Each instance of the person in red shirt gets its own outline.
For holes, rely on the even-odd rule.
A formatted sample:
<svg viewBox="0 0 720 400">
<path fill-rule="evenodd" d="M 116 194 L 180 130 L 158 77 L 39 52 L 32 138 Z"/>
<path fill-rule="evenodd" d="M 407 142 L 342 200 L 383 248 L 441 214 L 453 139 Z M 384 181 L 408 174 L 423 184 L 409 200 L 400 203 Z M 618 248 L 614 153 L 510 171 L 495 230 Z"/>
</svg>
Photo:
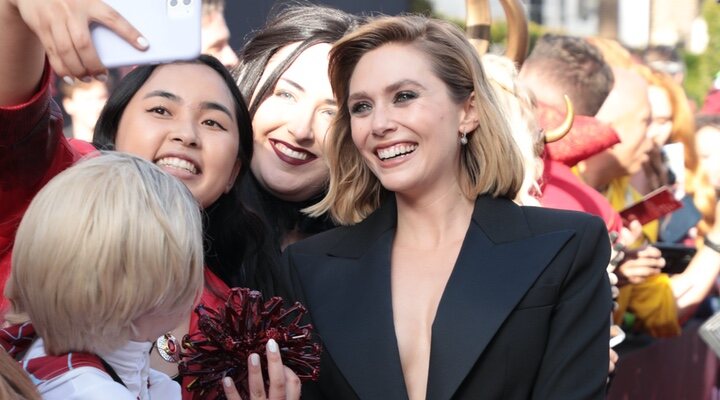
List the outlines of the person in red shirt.
<svg viewBox="0 0 720 400">
<path fill-rule="evenodd" d="M 548 34 L 541 37 L 520 70 L 519 80 L 532 90 L 538 101 L 538 116 L 540 125 L 544 127 L 556 127 L 564 116 L 565 105 L 563 95 L 569 96 L 575 109 L 575 122 L 570 132 L 563 138 L 546 146 L 546 155 L 541 202 L 544 206 L 588 212 L 603 218 L 609 231 L 619 232 L 622 221 L 603 196 L 576 177 L 570 169 L 581 161 L 617 143 L 618 137 L 611 129 L 603 127 L 593 118 L 609 93 L 614 81 L 613 73 L 597 49 L 582 38 L 555 34 Z"/>
</svg>

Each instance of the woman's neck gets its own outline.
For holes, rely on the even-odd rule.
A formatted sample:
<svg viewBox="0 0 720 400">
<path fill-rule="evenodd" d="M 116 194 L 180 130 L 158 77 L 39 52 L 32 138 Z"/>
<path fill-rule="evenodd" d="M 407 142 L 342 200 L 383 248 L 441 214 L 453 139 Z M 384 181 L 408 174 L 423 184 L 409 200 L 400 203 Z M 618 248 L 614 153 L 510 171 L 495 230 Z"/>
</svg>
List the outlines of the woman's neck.
<svg viewBox="0 0 720 400">
<path fill-rule="evenodd" d="M 474 209 L 474 201 L 466 197 L 457 185 L 442 194 L 434 196 L 427 196 L 419 199 L 396 194 L 398 215 L 395 245 L 404 245 L 421 246 L 425 248 L 430 248 L 440 246 L 450 241 L 455 241 L 464 237 Z"/>
</svg>

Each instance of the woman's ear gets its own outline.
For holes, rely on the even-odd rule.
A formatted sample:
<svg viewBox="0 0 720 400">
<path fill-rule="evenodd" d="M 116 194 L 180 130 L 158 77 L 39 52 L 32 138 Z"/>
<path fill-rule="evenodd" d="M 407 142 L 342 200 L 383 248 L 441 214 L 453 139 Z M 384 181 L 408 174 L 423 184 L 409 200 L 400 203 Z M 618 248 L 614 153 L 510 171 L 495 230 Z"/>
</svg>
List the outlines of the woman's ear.
<svg viewBox="0 0 720 400">
<path fill-rule="evenodd" d="M 241 162 L 240 160 L 236 160 L 229 180 L 228 182 L 224 193 L 227 194 L 232 188 L 237 178 L 240 171 L 241 166 Z"/>
<path fill-rule="evenodd" d="M 472 132 L 478 127 L 479 123 L 479 116 L 477 108 L 477 104 L 475 94 L 473 91 L 468 98 L 463 102 L 460 123 L 459 127 L 461 132 Z"/>
</svg>

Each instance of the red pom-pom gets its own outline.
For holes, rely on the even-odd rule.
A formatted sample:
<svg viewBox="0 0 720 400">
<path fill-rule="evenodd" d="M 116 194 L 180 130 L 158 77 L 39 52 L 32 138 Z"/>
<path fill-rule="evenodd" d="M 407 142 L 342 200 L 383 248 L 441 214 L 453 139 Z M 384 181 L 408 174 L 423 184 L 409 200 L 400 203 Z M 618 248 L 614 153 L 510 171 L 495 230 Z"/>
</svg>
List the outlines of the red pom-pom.
<svg viewBox="0 0 720 400">
<path fill-rule="evenodd" d="M 283 302 L 280 297 L 274 297 L 264 302 L 261 293 L 243 288 L 236 288 L 231 290 L 228 300 L 218 311 L 199 305 L 195 311 L 199 317 L 199 332 L 187 335 L 183 339 L 178 369 L 181 375 L 196 377 L 187 387 L 188 391 L 198 392 L 199 396 L 206 399 L 225 399 L 222 387 L 222 379 L 227 376 L 233 379 L 242 397 L 248 398 L 247 361 L 250 354 L 255 353 L 261 355 L 261 365 L 267 388 L 268 383 L 267 364 L 264 356 L 267 340 L 274 339 L 278 344 L 284 365 L 292 369 L 302 381 L 318 379 L 321 349 L 320 345 L 311 339 L 313 328 L 311 324 L 299 325 L 307 309 L 298 302 L 288 309 L 282 308 Z"/>
</svg>

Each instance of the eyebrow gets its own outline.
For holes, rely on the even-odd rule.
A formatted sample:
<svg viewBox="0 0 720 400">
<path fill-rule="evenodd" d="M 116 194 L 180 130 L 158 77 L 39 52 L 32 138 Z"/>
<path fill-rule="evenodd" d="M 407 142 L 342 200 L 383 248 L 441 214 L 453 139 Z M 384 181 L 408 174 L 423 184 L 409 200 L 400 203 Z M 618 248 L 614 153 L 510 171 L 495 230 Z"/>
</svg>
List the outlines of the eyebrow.
<svg viewBox="0 0 720 400">
<path fill-rule="evenodd" d="M 305 88 L 298 83 L 290 79 L 284 77 L 280 77 L 279 80 L 284 81 L 298 90 L 304 93 L 306 92 Z M 333 106 L 337 106 L 337 102 L 332 98 L 328 98 L 323 101 L 324 104 Z"/>
<path fill-rule="evenodd" d="M 182 103 L 184 99 L 170 92 L 163 90 L 155 90 L 150 92 L 143 97 L 145 99 L 153 97 L 161 97 L 177 103 Z M 216 102 L 207 101 L 200 104 L 200 108 L 204 110 L 214 110 L 219 111 L 225 113 L 229 117 L 234 120 L 233 116 L 229 109 L 223 105 Z"/>
<path fill-rule="evenodd" d="M 304 87 L 302 86 L 298 83 L 292 80 L 287 78 L 282 77 L 278 79 L 281 80 L 289 84 L 294 87 L 298 90 L 304 93 L 305 91 Z"/>
<path fill-rule="evenodd" d="M 235 120 L 229 109 L 221 104 L 214 102 L 202 102 L 201 105 L 201 109 L 208 110 L 216 110 L 225 113 L 231 120 Z"/>
<path fill-rule="evenodd" d="M 174 94 L 167 91 L 161 90 L 155 90 L 150 92 L 143 97 L 145 99 L 152 97 L 161 97 L 176 102 L 181 102 L 182 100 L 180 97 Z"/>
<path fill-rule="evenodd" d="M 411 79 L 403 79 L 387 86 L 384 90 L 385 93 L 390 93 L 394 92 L 398 90 L 402 87 L 408 85 L 412 86 L 416 86 L 422 89 L 426 89 L 423 85 L 416 81 Z M 366 98 L 370 96 L 364 91 L 360 91 L 350 95 L 347 100 L 349 101 L 361 98 Z"/>
</svg>

